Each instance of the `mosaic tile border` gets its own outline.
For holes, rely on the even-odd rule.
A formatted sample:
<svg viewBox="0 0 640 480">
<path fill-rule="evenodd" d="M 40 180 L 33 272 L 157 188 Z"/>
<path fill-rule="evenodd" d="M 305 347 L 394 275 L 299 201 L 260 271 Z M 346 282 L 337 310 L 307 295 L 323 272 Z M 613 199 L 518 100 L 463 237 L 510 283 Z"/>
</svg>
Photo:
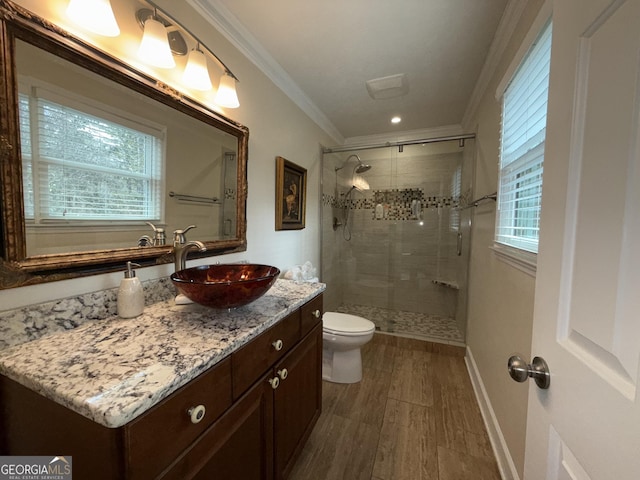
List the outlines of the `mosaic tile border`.
<svg viewBox="0 0 640 480">
<path fill-rule="evenodd" d="M 402 189 L 374 190 L 364 193 L 365 198 L 351 199 L 337 198 L 332 194 L 322 193 L 322 205 L 334 208 L 347 208 L 351 210 L 372 210 L 372 219 L 377 220 L 414 220 L 419 217 L 422 210 L 433 208 L 458 208 L 460 204 L 460 197 L 448 196 L 426 196 L 423 189 L 417 188 Z M 376 217 L 375 210 L 379 203 L 382 207 L 384 213 Z"/>
</svg>

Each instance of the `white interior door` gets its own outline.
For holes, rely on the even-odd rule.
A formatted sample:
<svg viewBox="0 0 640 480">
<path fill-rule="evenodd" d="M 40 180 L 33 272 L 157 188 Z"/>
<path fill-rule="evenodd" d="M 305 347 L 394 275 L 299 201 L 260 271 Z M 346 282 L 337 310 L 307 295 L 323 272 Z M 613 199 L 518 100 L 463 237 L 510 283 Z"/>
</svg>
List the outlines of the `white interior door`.
<svg viewBox="0 0 640 480">
<path fill-rule="evenodd" d="M 640 324 L 640 0 L 555 0 L 553 7 L 553 35 L 540 245 L 537 275 L 532 354 L 545 358 L 551 372 L 550 388 L 543 391 L 530 382 L 525 468 L 525 480 L 549 479 L 640 480 L 640 398 L 639 394 Z"/>
</svg>

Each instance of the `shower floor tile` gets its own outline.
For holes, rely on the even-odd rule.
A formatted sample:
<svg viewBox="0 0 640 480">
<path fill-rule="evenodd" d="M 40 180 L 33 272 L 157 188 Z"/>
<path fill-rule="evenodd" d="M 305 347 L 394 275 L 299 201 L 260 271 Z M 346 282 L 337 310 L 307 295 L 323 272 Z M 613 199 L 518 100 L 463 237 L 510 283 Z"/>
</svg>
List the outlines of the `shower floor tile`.
<svg viewBox="0 0 640 480">
<path fill-rule="evenodd" d="M 458 327 L 455 319 L 435 315 L 404 311 L 399 311 L 371 306 L 344 304 L 336 310 L 340 312 L 360 316 L 374 322 L 377 331 L 423 339 L 462 345 L 464 344 L 464 336 Z"/>
</svg>

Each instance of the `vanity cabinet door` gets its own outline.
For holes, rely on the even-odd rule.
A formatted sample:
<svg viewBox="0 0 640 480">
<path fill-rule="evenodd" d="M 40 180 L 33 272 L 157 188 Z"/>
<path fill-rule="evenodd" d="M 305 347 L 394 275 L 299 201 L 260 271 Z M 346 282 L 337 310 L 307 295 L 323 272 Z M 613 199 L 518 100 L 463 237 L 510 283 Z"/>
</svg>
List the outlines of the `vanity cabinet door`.
<svg viewBox="0 0 640 480">
<path fill-rule="evenodd" d="M 269 382 L 271 375 L 267 374 L 250 389 L 223 415 L 192 444 L 169 468 L 160 478 L 164 480 L 209 480 L 214 479 L 273 480 L 273 390 Z"/>
<path fill-rule="evenodd" d="M 321 403 L 322 395 L 321 391 L 322 345 L 322 324 L 318 322 L 309 335 L 299 344 L 275 367 L 274 372 L 280 379 L 278 388 L 274 390 L 275 478 L 279 480 L 287 478 L 291 470 L 314 426 L 321 412 Z"/>
<path fill-rule="evenodd" d="M 231 359 L 227 357 L 124 427 L 123 436 L 127 462 L 127 478 L 134 480 L 144 480 L 155 477 L 162 471 L 189 445 L 205 431 L 232 404 L 231 379 Z"/>
<path fill-rule="evenodd" d="M 233 375 L 233 396 L 234 400 L 250 387 L 262 375 L 269 369 L 291 349 L 300 340 L 300 310 L 297 310 L 236 351 L 231 354 Z"/>
</svg>

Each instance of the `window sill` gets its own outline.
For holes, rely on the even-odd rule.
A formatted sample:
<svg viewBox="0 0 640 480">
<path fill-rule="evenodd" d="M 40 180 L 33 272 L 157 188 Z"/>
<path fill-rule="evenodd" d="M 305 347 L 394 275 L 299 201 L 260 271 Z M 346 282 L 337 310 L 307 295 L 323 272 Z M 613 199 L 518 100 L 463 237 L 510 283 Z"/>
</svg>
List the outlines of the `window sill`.
<svg viewBox="0 0 640 480">
<path fill-rule="evenodd" d="M 537 254 L 502 244 L 495 243 L 495 244 L 489 248 L 492 250 L 498 259 L 519 270 L 533 277 L 536 277 L 537 263 Z"/>
</svg>

